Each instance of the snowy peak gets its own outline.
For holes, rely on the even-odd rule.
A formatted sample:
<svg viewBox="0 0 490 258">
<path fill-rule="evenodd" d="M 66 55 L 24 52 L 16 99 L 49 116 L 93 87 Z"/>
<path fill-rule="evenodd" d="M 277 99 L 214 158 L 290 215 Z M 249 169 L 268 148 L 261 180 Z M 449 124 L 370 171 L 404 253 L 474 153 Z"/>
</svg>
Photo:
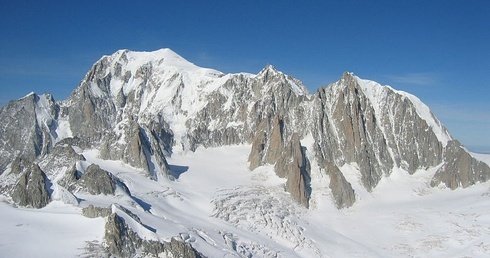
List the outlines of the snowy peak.
<svg viewBox="0 0 490 258">
<path fill-rule="evenodd" d="M 277 70 L 273 65 L 267 64 L 257 75 L 257 77 L 265 77 L 277 75 L 282 73 Z"/>
<path fill-rule="evenodd" d="M 291 89 L 295 94 L 300 95 L 305 95 L 309 96 L 311 95 L 307 88 L 303 84 L 302 82 L 295 78 L 289 75 L 287 75 L 278 70 L 272 65 L 268 64 L 257 74 L 256 78 L 266 85 L 270 85 L 273 87 L 278 87 L 282 88 L 285 87 Z"/>
<path fill-rule="evenodd" d="M 341 92 L 344 87 L 351 87 L 357 94 L 361 93 L 366 97 L 370 104 L 372 106 L 377 117 L 382 117 L 385 115 L 393 116 L 393 113 L 386 109 L 390 104 L 394 103 L 407 101 L 419 117 L 425 121 L 437 137 L 437 138 L 445 147 L 449 141 L 453 140 L 445 127 L 433 114 L 428 106 L 423 103 L 420 99 L 413 95 L 404 91 L 396 90 L 390 86 L 386 85 L 382 85 L 377 82 L 360 78 L 351 72 L 344 72 L 344 73 L 338 83 L 333 84 L 333 88 L 338 88 L 333 92 Z"/>
<path fill-rule="evenodd" d="M 383 177 L 390 174 L 394 168 L 400 168 L 411 174 L 418 170 L 437 166 L 443 162 L 446 146 L 452 139 L 439 121 L 433 116 L 425 105 L 411 95 L 368 80 L 363 80 L 351 73 L 345 72 L 340 80 L 319 91 L 315 96 L 318 102 L 317 108 L 321 108 L 323 113 L 318 119 L 319 123 L 318 128 L 323 131 L 315 137 L 319 143 L 320 161 L 326 164 L 333 162 L 338 168 L 348 164 L 354 164 L 359 170 L 363 187 L 370 191 L 374 189 Z M 322 145 L 330 146 L 326 150 Z"/>
<path fill-rule="evenodd" d="M 426 121 L 427 123 L 434 132 L 440 142 L 445 146 L 446 146 L 449 141 L 453 140 L 449 134 L 447 130 L 442 124 L 434 115 L 431 111 L 429 107 L 423 103 L 420 99 L 413 95 L 404 91 L 396 90 L 391 87 L 386 85 L 384 86 L 374 81 L 362 79 L 358 77 L 351 73 L 350 76 L 353 76 L 363 91 L 365 95 L 369 98 L 372 104 L 378 109 L 378 113 L 380 113 L 381 103 L 386 102 L 387 94 L 397 94 L 401 96 L 403 100 L 408 99 L 412 104 L 419 117 Z"/>
<path fill-rule="evenodd" d="M 183 70 L 191 70 L 200 68 L 168 48 L 164 48 L 155 51 L 149 52 L 144 52 L 125 50 L 120 50 L 108 57 L 113 60 L 119 63 L 129 65 L 136 68 L 142 66 L 146 64 L 151 63 L 155 65 L 160 65 L 164 66 L 177 68 Z"/>
<path fill-rule="evenodd" d="M 126 50 L 120 50 L 109 56 L 105 56 L 95 63 L 93 67 L 86 77 L 84 81 L 90 81 L 97 77 L 101 78 L 103 77 L 121 81 L 118 85 L 119 87 L 124 86 L 125 92 L 134 88 L 134 84 L 141 84 L 136 79 L 148 80 L 150 76 L 157 77 L 171 77 L 178 73 L 184 80 L 190 81 L 197 83 L 203 80 L 208 80 L 221 77 L 224 74 L 214 69 L 203 68 L 195 65 L 176 53 L 169 48 L 162 49 L 150 52 L 142 52 Z M 112 87 L 110 90 L 118 92 L 118 87 Z"/>
<path fill-rule="evenodd" d="M 216 70 L 199 67 L 188 61 L 170 49 L 161 49 L 151 52 L 140 52 L 125 50 L 121 50 L 109 56 L 105 56 L 95 63 L 79 87 L 70 98 L 74 99 L 82 97 L 88 94 L 96 98 L 116 102 L 113 108 L 117 110 L 126 106 L 126 104 L 137 105 L 137 112 L 142 111 L 153 113 L 159 113 L 163 109 L 174 109 L 176 102 L 181 103 L 178 108 L 187 110 L 197 108 L 191 104 L 199 98 L 201 92 L 211 92 L 224 83 L 224 74 Z M 178 99 L 184 99 L 190 102 L 178 101 Z M 131 103 L 126 102 L 131 99 Z"/>
</svg>

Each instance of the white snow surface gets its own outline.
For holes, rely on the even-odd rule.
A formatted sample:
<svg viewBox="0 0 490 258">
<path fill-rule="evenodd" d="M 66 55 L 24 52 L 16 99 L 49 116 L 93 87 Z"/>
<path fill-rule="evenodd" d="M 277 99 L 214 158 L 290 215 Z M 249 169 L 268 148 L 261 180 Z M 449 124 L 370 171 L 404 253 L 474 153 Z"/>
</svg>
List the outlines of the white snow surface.
<svg viewBox="0 0 490 258">
<path fill-rule="evenodd" d="M 86 252 L 85 248 L 89 242 L 94 243 L 101 243 L 103 239 L 105 220 L 102 218 L 90 219 L 80 215 L 80 208 L 57 201 L 52 202 L 47 206 L 41 209 L 15 208 L 2 201 L 0 204 L 0 219 L 2 223 L 0 230 L 0 257 L 72 257 L 83 256 Z"/>
<path fill-rule="evenodd" d="M 309 210 L 296 204 L 284 189 L 285 180 L 277 177 L 273 171 L 273 166 L 260 167 L 253 171 L 248 170 L 247 155 L 251 149 L 250 144 L 205 149 L 200 147 L 194 152 L 176 151 L 168 160 L 172 173 L 178 179 L 154 181 L 148 179 L 141 171 L 119 161 L 101 160 L 93 150 L 79 150 L 87 159 L 86 164 L 95 163 L 119 177 L 130 189 L 131 197 L 120 190 L 114 196 L 75 194 L 82 201 L 78 204 L 66 204 L 59 201 L 52 202 L 43 209 L 14 208 L 6 203 L 0 203 L 0 246 L 4 257 L 73 257 L 87 255 L 86 243 L 102 243 L 105 218 L 88 219 L 81 215 L 81 208 L 91 204 L 102 207 L 112 206 L 113 211 L 120 215 L 137 234 L 146 239 L 165 240 L 175 237 L 189 243 L 208 257 L 461 257 L 488 257 L 490 253 L 490 182 L 483 183 L 463 189 L 430 188 L 429 181 L 437 168 L 417 171 L 413 176 L 400 169 L 394 170 L 389 177 L 383 178 L 377 187 L 371 193 L 361 190 L 355 164 L 344 165 L 341 169 L 356 191 L 356 203 L 351 208 L 340 210 L 335 209 L 328 186 L 328 176 L 312 163 L 313 192 Z M 141 224 L 129 216 L 124 208 L 141 218 Z M 313 142 L 309 138 L 303 140 L 307 145 Z"/>
</svg>

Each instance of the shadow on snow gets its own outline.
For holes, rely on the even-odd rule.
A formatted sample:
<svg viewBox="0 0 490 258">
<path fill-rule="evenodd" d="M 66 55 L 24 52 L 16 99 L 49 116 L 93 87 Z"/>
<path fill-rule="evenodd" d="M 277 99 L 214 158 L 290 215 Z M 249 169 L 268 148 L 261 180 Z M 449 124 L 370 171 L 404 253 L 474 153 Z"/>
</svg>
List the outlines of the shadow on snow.
<svg viewBox="0 0 490 258">
<path fill-rule="evenodd" d="M 176 179 L 177 179 L 184 173 L 188 171 L 189 167 L 189 166 L 170 165 L 169 165 L 170 174 Z"/>
</svg>

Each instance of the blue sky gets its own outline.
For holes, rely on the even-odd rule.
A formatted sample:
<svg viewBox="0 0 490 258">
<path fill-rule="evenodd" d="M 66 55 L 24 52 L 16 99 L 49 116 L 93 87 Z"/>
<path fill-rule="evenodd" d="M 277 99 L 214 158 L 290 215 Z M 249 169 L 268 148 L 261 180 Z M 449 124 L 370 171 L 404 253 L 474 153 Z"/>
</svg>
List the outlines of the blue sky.
<svg viewBox="0 0 490 258">
<path fill-rule="evenodd" d="M 456 1 L 452 0 L 426 1 L 164 1 L 0 1 L 0 105 L 5 105 L 8 100 L 20 98 L 32 91 L 41 94 L 47 92 L 59 100 L 66 98 L 98 59 L 119 49 L 150 51 L 166 47 L 170 48 L 197 65 L 216 69 L 225 72 L 258 72 L 267 64 L 273 64 L 276 68 L 301 80 L 313 93 L 321 86 L 336 81 L 344 71 L 350 71 L 363 78 L 377 81 L 414 94 L 424 101 L 448 128 L 450 133 L 472 149 L 490 151 L 490 1 Z"/>
</svg>

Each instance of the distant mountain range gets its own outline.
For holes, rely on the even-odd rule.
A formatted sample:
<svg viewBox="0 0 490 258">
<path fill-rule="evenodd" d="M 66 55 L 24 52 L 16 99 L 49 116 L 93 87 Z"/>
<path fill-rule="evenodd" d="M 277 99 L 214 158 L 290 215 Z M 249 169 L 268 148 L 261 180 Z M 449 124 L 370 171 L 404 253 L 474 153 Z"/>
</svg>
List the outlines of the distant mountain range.
<svg viewBox="0 0 490 258">
<path fill-rule="evenodd" d="M 172 164 L 175 155 L 183 157 L 218 148 L 246 148 L 245 163 L 235 169 L 247 168 L 254 176 L 260 176 L 261 171 L 273 171 L 294 206 L 306 213 L 317 208 L 320 201 L 339 209 L 348 209 L 357 203 L 360 192 L 373 193 L 382 181 L 398 170 L 414 176 L 421 171 L 433 171 L 427 182 L 427 187 L 464 188 L 490 180 L 490 165 L 466 150 L 446 129 L 425 104 L 413 95 L 360 78 L 349 72 L 344 73 L 338 81 L 311 94 L 299 80 L 268 65 L 257 74 L 224 74 L 216 70 L 198 67 L 169 49 L 163 49 L 152 52 L 137 52 L 121 50 L 96 62 L 79 85 L 66 100 L 55 101 L 50 94 L 39 95 L 32 93 L 18 100 L 11 101 L 0 110 L 0 190 L 6 201 L 15 206 L 43 208 L 54 202 L 81 208 L 80 214 L 90 217 L 105 217 L 105 232 L 99 248 L 87 249 L 89 254 L 112 254 L 125 257 L 165 254 L 180 257 L 215 256 L 226 246 L 227 252 L 237 256 L 280 256 L 276 246 L 261 245 L 250 242 L 253 237 L 241 238 L 227 226 L 219 238 L 204 235 L 191 223 L 176 218 L 169 224 L 181 226 L 174 237 L 160 231 L 156 217 L 167 218 L 166 211 L 155 212 L 156 202 L 173 202 L 194 167 Z M 303 233 L 283 235 L 284 230 L 297 227 L 283 221 L 270 238 L 304 237 Z M 212 216 L 226 224 L 232 224 L 226 211 L 216 208 L 202 217 Z M 198 163 L 223 170 L 220 158 L 216 157 L 213 164 Z M 206 202 L 223 205 L 230 200 L 217 198 Z M 266 214 L 276 214 L 274 202 L 270 202 Z M 304 238 L 300 242 L 306 246 L 320 240 Z M 314 249 L 315 256 L 326 256 L 322 249 Z M 201 205 L 189 201 L 188 205 L 197 207 Z M 164 192 L 173 193 L 170 201 Z M 248 218 L 238 218 L 238 225 Z M 255 227 L 251 234 L 261 234 Z M 294 252 L 286 252 L 284 256 L 293 256 Z M 228 198 L 236 198 L 237 192 Z"/>
</svg>

